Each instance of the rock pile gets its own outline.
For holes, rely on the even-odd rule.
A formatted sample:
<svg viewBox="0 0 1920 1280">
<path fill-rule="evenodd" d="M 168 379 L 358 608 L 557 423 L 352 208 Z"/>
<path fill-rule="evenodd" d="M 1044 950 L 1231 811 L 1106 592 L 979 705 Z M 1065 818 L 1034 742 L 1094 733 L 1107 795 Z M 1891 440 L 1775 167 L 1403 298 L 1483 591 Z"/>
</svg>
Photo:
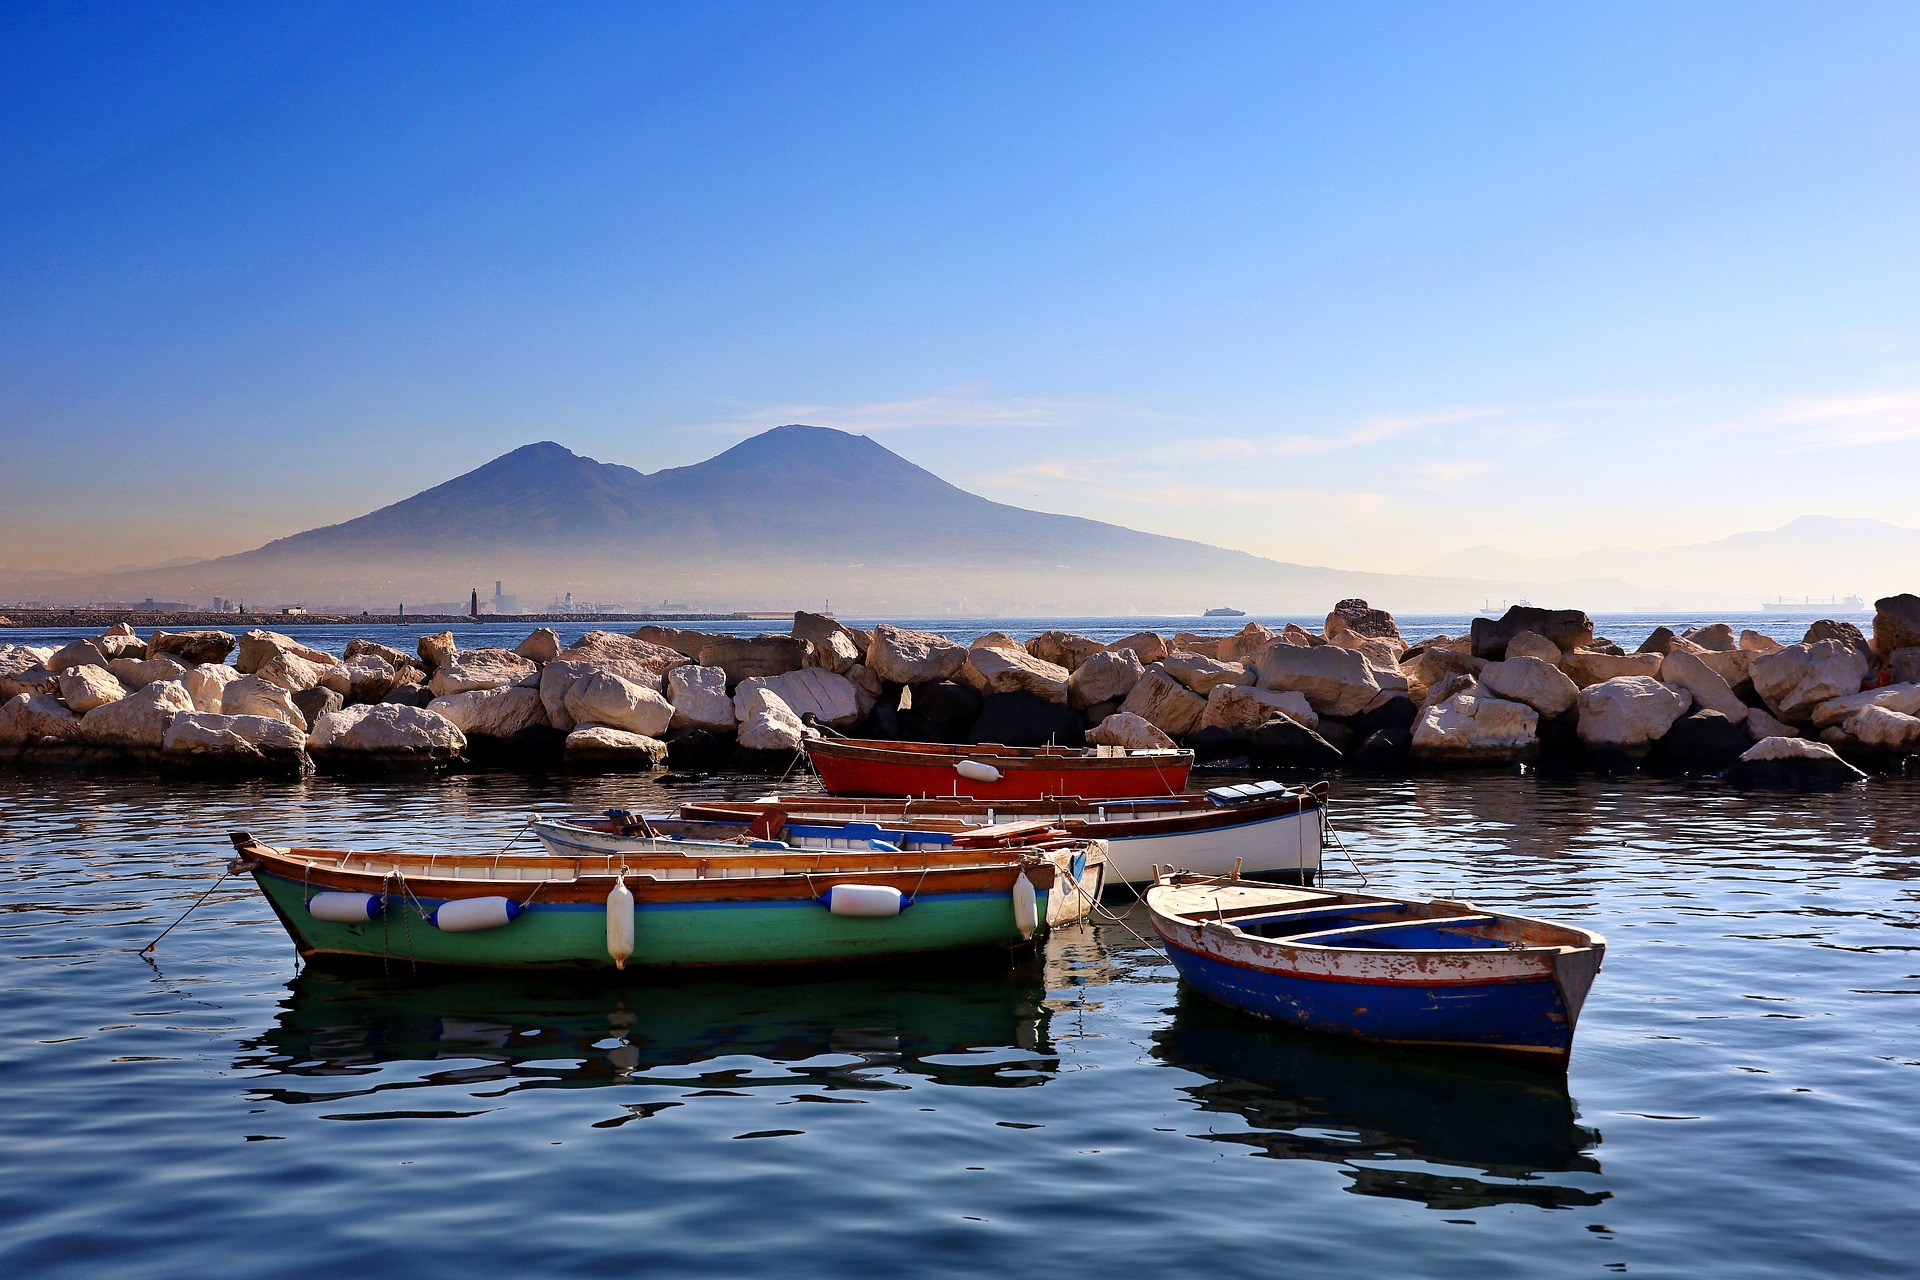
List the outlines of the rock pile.
<svg viewBox="0 0 1920 1280">
<path fill-rule="evenodd" d="M 1474 621 L 1468 634 L 1406 644 L 1393 617 L 1361 600 L 1339 601 L 1318 635 L 1290 623 L 1280 634 L 1253 622 L 1228 637 L 1140 633 L 1109 643 L 1054 630 L 1022 643 L 997 632 L 963 645 L 942 635 L 883 624 L 862 632 L 823 615 L 797 613 L 790 631 L 742 638 L 650 625 L 629 634 L 593 630 L 568 646 L 544 627 L 513 648 L 460 649 L 451 631 L 421 637 L 412 653 L 356 639 L 338 657 L 271 630 L 154 632 L 144 641 L 124 625 L 53 649 L 0 644 L 0 762 L 127 759 L 180 767 L 275 771 L 432 765 L 475 760 L 602 768 L 788 764 L 808 737 L 825 732 L 916 741 L 1192 746 L 1203 759 L 1242 758 L 1256 767 L 1390 769 L 1516 765 L 1722 774 L 1763 784 L 1828 785 L 1920 755 L 1920 596 L 1881 599 L 1870 636 L 1847 624 L 1821 620 L 1795 645 L 1714 623 L 1679 634 L 1662 627 L 1632 654 L 1596 634 L 1584 612 L 1521 607 Z"/>
</svg>

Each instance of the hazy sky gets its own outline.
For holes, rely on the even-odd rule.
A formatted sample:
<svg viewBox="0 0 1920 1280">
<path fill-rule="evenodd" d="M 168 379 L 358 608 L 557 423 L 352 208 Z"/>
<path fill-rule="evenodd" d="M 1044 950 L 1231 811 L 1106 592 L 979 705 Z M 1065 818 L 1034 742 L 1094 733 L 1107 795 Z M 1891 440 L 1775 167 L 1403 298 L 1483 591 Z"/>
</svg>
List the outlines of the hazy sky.
<svg viewBox="0 0 1920 1280">
<path fill-rule="evenodd" d="M 0 25 L 0 564 L 82 569 L 236 550 L 384 504 L 536 438 L 646 470 L 698 460 L 758 427 L 796 420 L 860 430 L 963 485 L 997 498 L 1315 563 L 1402 570 L 1476 542 L 1532 553 L 1695 541 L 1815 512 L 1920 523 L 1920 8 L 1908 5 L 744 5 L 6 5 Z"/>
</svg>

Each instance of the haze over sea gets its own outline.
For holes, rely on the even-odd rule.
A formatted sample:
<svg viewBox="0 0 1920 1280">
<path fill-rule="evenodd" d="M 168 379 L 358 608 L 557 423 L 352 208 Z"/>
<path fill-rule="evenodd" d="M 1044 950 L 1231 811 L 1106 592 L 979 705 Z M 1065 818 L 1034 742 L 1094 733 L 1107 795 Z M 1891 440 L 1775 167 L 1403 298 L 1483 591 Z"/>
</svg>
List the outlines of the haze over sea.
<svg viewBox="0 0 1920 1280">
<path fill-rule="evenodd" d="M 123 774 L 0 773 L 0 1274 L 41 1277 L 582 1275 L 768 1276 L 1078 1274 L 1513 1277 L 1627 1274 L 1752 1277 L 1911 1276 L 1920 1241 L 1911 1192 L 1920 1182 L 1920 938 L 1915 925 L 1919 799 L 1897 778 L 1832 795 L 1751 797 L 1708 782 L 1473 774 L 1337 781 L 1332 817 L 1368 887 L 1538 913 L 1603 930 L 1611 946 L 1565 1078 L 1288 1034 L 1212 1009 L 1178 990 L 1141 913 L 1055 935 L 1035 962 L 982 972 L 752 982 L 351 976 L 298 967 L 285 935 L 250 886 L 225 883 L 144 964 L 136 952 L 214 882 L 234 827 L 279 840 L 354 846 L 483 849 L 503 846 L 527 814 L 662 808 L 696 796 L 761 794 L 766 777 L 527 776 L 485 772 L 414 780 L 163 781 Z M 948 622 L 952 635 L 1066 625 L 1115 638 L 1150 619 Z M 1599 618 L 1599 630 L 1630 647 L 1660 619 Z M 464 645 L 519 637 L 524 623 L 457 628 Z M 336 648 L 360 628 L 293 628 L 302 639 Z M 1773 616 L 1757 628 L 1793 640 L 1808 619 Z M 1402 619 L 1409 636 L 1464 627 L 1452 619 Z M 1241 618 L 1159 622 L 1232 631 Z M 1332 884 L 1364 883 L 1336 857 Z"/>
</svg>

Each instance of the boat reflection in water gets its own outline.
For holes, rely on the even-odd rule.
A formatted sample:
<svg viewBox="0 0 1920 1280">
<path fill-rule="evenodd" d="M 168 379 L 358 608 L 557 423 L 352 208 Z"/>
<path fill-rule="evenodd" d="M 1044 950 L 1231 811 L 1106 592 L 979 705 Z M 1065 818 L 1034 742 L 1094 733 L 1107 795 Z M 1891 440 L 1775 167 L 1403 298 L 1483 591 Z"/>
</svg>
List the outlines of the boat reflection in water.
<svg viewBox="0 0 1920 1280">
<path fill-rule="evenodd" d="M 412 1090 L 487 1085 L 489 1098 L 506 1089 L 581 1088 L 626 1084 L 824 1091 L 898 1089 L 902 1073 L 928 1083 L 989 1087 L 1036 1087 L 1057 1075 L 1038 965 L 1028 963 L 1002 973 L 897 975 L 741 983 L 701 979 L 636 986 L 584 984 L 575 979 L 494 975 L 430 982 L 310 968 L 292 981 L 275 1024 L 248 1045 L 234 1065 L 254 1078 L 254 1097 L 289 1104 L 328 1103 Z M 661 1108 L 624 1106 L 622 1120 Z M 745 1067 L 750 1057 L 783 1069 Z M 403 1115 L 460 1115 L 436 1109 Z"/>
<path fill-rule="evenodd" d="M 1195 1134 L 1207 1140 L 1249 1146 L 1266 1157 L 1327 1161 L 1349 1167 L 1354 1193 L 1415 1201 L 1440 1210 L 1519 1204 L 1564 1208 L 1598 1205 L 1609 1193 L 1593 1189 L 1602 1167 L 1589 1151 L 1601 1141 L 1597 1131 L 1579 1123 L 1563 1078 L 1496 1061 L 1350 1042 L 1244 1018 L 1184 991 L 1170 1026 L 1154 1036 L 1156 1059 L 1209 1078 L 1184 1090 L 1202 1111 L 1240 1117 L 1246 1131 Z"/>
</svg>

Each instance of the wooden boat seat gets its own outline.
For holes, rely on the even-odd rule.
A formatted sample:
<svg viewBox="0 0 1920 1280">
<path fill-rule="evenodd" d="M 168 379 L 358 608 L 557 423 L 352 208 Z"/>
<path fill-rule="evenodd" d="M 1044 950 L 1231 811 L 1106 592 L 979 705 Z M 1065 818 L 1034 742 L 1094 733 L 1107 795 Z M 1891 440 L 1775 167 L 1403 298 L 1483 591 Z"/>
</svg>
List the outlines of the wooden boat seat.
<svg viewBox="0 0 1920 1280">
<path fill-rule="evenodd" d="M 1450 928 L 1460 925 L 1489 923 L 1495 920 L 1495 916 L 1484 914 L 1426 917 L 1353 926 L 1288 936 L 1283 940 L 1290 943 L 1308 942 L 1324 943 L 1332 939 L 1359 935 L 1372 936 L 1390 931 L 1417 927 Z"/>
<path fill-rule="evenodd" d="M 1277 909 L 1253 908 L 1229 909 L 1216 916 L 1205 916 L 1206 920 L 1224 919 L 1237 926 L 1280 922 L 1326 916 L 1369 914 L 1398 908 L 1398 903 L 1359 903 L 1324 902 L 1316 904 Z"/>
<path fill-rule="evenodd" d="M 952 842 L 958 846 L 991 843 L 1003 843 L 1028 841 L 1053 833 L 1052 824 L 1043 820 L 1030 820 L 1010 822 L 972 828 L 955 833 Z"/>
</svg>

